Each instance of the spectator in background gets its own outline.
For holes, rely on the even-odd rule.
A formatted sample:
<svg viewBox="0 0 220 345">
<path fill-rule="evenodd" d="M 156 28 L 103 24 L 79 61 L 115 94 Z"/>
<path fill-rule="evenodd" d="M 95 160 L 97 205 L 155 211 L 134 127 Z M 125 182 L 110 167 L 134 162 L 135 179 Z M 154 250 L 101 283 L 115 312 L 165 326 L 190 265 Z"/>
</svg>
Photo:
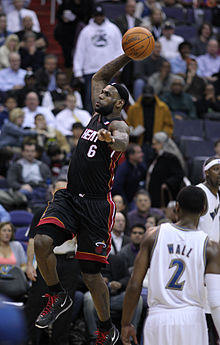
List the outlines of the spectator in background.
<svg viewBox="0 0 220 345">
<path fill-rule="evenodd" d="M 13 1 L 15 0 L 1 0 L 1 2 L 2 8 L 4 13 L 8 14 L 8 13 L 13 11 L 14 9 L 15 11 L 15 8 L 13 4 Z M 31 0 L 24 0 L 24 7 L 27 8 L 30 4 Z"/>
<path fill-rule="evenodd" d="M 126 210 L 127 206 L 125 201 L 123 197 L 121 195 L 117 194 L 113 196 L 113 200 L 115 203 L 116 207 L 116 211 L 121 212 L 124 214 L 126 214 Z"/>
<path fill-rule="evenodd" d="M 28 197 L 27 198 L 31 201 L 33 198 L 37 198 L 39 202 L 41 201 L 45 203 L 45 199 L 47 184 L 47 179 L 51 180 L 51 173 L 49 167 L 44 163 L 40 161 L 35 159 L 36 155 L 36 144 L 32 142 L 27 142 L 22 144 L 22 157 L 11 165 L 8 171 L 7 176 L 8 187 L 19 191 Z"/>
<path fill-rule="evenodd" d="M 24 78 L 24 85 L 22 88 L 8 91 L 7 94 L 12 96 L 15 97 L 18 103 L 18 106 L 22 108 L 23 107 L 25 106 L 25 102 L 26 96 L 29 92 L 34 92 L 38 93 L 39 89 L 38 91 L 36 83 L 36 78 L 33 72 L 27 72 L 27 73 Z"/>
<path fill-rule="evenodd" d="M 12 223 L 8 222 L 2 222 L 4 223 L 0 223 L 0 265 L 14 265 L 19 266 L 24 272 L 26 269 L 26 261 L 27 261 L 25 253 L 21 243 L 17 241 L 14 240 L 15 230 L 15 229 Z"/>
<path fill-rule="evenodd" d="M 122 35 L 124 35 L 127 30 L 136 26 L 141 26 L 142 21 L 139 19 L 135 17 L 136 4 L 136 0 L 128 0 L 126 1 L 125 10 L 125 14 L 115 18 L 113 21 L 113 23 L 117 25 L 120 30 Z"/>
<path fill-rule="evenodd" d="M 207 79 L 209 82 L 213 82 L 217 79 L 212 75 L 216 73 L 220 70 L 220 57 L 218 54 L 219 48 L 219 44 L 217 40 L 215 39 L 210 39 L 208 42 L 207 46 L 207 50 L 206 54 L 202 55 L 201 55 L 197 58 L 198 66 L 198 75 L 202 77 Z"/>
<path fill-rule="evenodd" d="M 80 32 L 85 25 L 85 23 L 81 20 L 79 18 L 75 12 L 75 8 L 73 8 L 77 5 L 72 3 L 75 2 L 67 0 L 62 2 L 58 7 L 56 18 L 59 19 L 54 31 L 54 36 L 57 41 L 61 45 L 65 62 L 64 63 L 66 68 L 72 67 L 73 58 L 73 54 L 75 50 L 76 43 Z M 93 1 L 89 1 L 91 2 L 87 4 L 88 14 L 91 9 L 91 5 Z"/>
<path fill-rule="evenodd" d="M 146 172 L 146 167 L 143 161 L 143 152 L 139 144 L 129 144 L 129 145 L 125 154 L 126 160 L 121 164 L 117 168 L 112 190 L 112 195 L 120 194 L 125 200 L 128 205 L 128 209 L 132 209 L 133 205 L 133 198 L 139 188 L 143 187 L 143 181 L 145 180 Z"/>
<path fill-rule="evenodd" d="M 19 40 L 17 35 L 13 34 L 7 37 L 4 44 L 0 47 L 0 69 L 9 67 L 10 66 L 9 59 L 10 53 L 19 51 L 18 50 L 19 44 Z M 22 65 L 21 67 L 23 68 Z"/>
<path fill-rule="evenodd" d="M 130 273 L 132 273 L 134 262 L 139 251 L 140 245 L 146 230 L 145 226 L 141 224 L 136 223 L 129 229 L 130 231 L 130 239 L 129 243 L 123 246 L 118 254 L 126 264 L 127 267 Z"/>
<path fill-rule="evenodd" d="M 161 54 L 161 45 L 159 41 L 155 42 L 155 47 L 151 55 L 147 58 L 141 61 L 135 61 L 134 66 L 134 76 L 133 76 L 135 80 L 134 83 L 134 88 L 133 92 L 135 100 L 137 100 L 140 95 L 142 94 L 143 88 L 148 81 L 148 77 L 149 77 L 154 73 L 159 72 L 161 65 L 165 60 L 160 54 Z"/>
<path fill-rule="evenodd" d="M 121 250 L 123 246 L 130 242 L 130 237 L 126 235 L 125 236 L 126 230 L 126 219 L 123 213 L 117 211 L 115 217 L 115 221 L 114 225 L 112 229 L 112 239 L 111 254 L 118 254 Z"/>
<path fill-rule="evenodd" d="M 19 89 L 23 87 L 24 83 L 24 78 L 27 72 L 24 69 L 20 68 L 21 60 L 20 56 L 18 53 L 14 52 L 9 54 L 9 62 L 10 66 L 0 71 L 0 91 L 7 91 L 13 89 Z"/>
<path fill-rule="evenodd" d="M 88 25 L 80 32 L 76 47 L 73 64 L 73 70 L 75 78 L 84 78 L 85 85 L 84 90 L 84 108 L 92 114 L 91 95 L 91 80 L 94 73 L 98 71 L 100 67 L 118 56 L 122 53 L 121 41 L 122 37 L 120 31 L 116 25 L 110 22 L 108 18 L 105 16 L 103 7 L 101 5 L 97 5 L 94 10 L 94 17 L 90 20 Z M 99 57 L 97 60 L 97 53 Z"/>
<path fill-rule="evenodd" d="M 0 204 L 0 223 L 5 222 L 10 222 L 11 220 L 10 214 L 6 211 L 4 207 Z"/>
<path fill-rule="evenodd" d="M 139 1 L 138 1 L 136 9 L 136 16 L 142 20 L 144 24 L 146 20 L 147 20 L 153 11 L 153 10 L 158 9 L 162 10 L 161 6 L 159 2 L 154 0 L 141 0 Z"/>
<path fill-rule="evenodd" d="M 138 26 L 141 26 L 141 20 L 135 17 L 136 4 L 136 0 L 126 0 L 125 9 L 125 14 L 115 18 L 112 22 L 117 25 L 117 26 L 121 32 L 122 36 L 123 36 L 128 29 Z M 132 91 L 133 85 L 133 78 L 132 78 L 134 66 L 134 61 L 132 61 L 124 67 L 121 74 L 121 82 L 125 84 L 126 85 L 128 89 Z"/>
<path fill-rule="evenodd" d="M 147 173 L 146 183 L 146 187 L 150 194 L 153 207 L 158 207 L 167 206 L 162 204 L 162 193 L 167 193 L 168 202 L 167 200 L 164 201 L 166 205 L 170 200 L 175 200 L 176 196 L 180 189 L 182 180 L 184 176 L 184 172 L 179 160 L 174 154 L 165 151 L 165 144 L 169 137 L 164 133 L 160 132 L 155 134 L 152 141 L 152 145 L 157 154 L 155 159 L 150 166 Z"/>
<path fill-rule="evenodd" d="M 32 18 L 33 22 L 33 30 L 37 32 L 40 32 L 40 25 L 36 14 L 34 11 L 27 9 L 24 8 L 24 1 L 22 0 L 13 0 L 13 4 L 15 8 L 16 9 L 12 11 L 7 14 L 7 29 L 10 31 L 15 32 L 19 31 L 23 29 L 23 25 L 22 20 L 25 16 L 29 16 Z"/>
<path fill-rule="evenodd" d="M 36 47 L 39 49 L 45 50 L 47 48 L 48 42 L 45 36 L 42 32 L 37 32 L 33 31 L 33 21 L 31 17 L 29 16 L 25 16 L 23 19 L 23 30 L 16 32 L 16 34 L 19 38 L 20 42 L 20 47 L 23 47 L 24 45 L 24 38 L 25 34 L 30 33 L 34 33 L 36 37 Z"/>
<path fill-rule="evenodd" d="M 43 91 L 52 91 L 56 89 L 56 74 L 58 71 L 57 63 L 58 65 L 58 59 L 56 55 L 52 54 L 47 54 L 44 59 L 44 66 L 36 71 L 35 76 L 36 76 L 37 84 L 38 89 L 42 92 Z"/>
<path fill-rule="evenodd" d="M 59 14 L 64 12 L 65 11 L 70 11 L 82 22 L 86 24 L 87 24 L 93 13 L 94 1 L 95 0 L 62 0 L 62 2 L 59 6 L 58 8 L 58 12 L 57 16 L 59 17 Z"/>
<path fill-rule="evenodd" d="M 151 15 L 144 20 L 142 24 L 142 25 L 147 27 L 153 35 L 155 40 L 157 40 L 161 37 L 162 33 L 162 26 L 165 15 L 160 8 L 156 8 L 152 10 Z"/>
<path fill-rule="evenodd" d="M 171 87 L 171 91 L 164 94 L 161 98 L 168 106 L 171 111 L 173 116 L 177 119 L 189 118 L 193 119 L 197 118 L 196 109 L 193 103 L 192 97 L 188 94 L 184 92 L 185 83 L 183 78 L 179 76 L 175 76 L 172 82 Z"/>
<path fill-rule="evenodd" d="M 142 224 L 144 227 L 148 218 L 148 217 L 152 217 L 163 218 L 164 214 L 160 209 L 151 207 L 151 199 L 149 194 L 145 189 L 141 189 L 136 193 L 135 198 L 135 205 L 136 205 L 135 209 L 129 212 L 128 211 L 127 217 L 129 229 L 133 227 L 134 224 Z"/>
<path fill-rule="evenodd" d="M 140 145 L 147 143 L 151 144 L 152 140 L 153 134 L 159 131 L 164 131 L 170 136 L 172 136 L 173 130 L 173 122 L 170 110 L 165 103 L 160 100 L 154 93 L 154 88 L 148 85 L 144 87 L 142 96 L 140 96 L 136 103 L 129 107 L 128 111 L 128 115 L 127 122 L 131 129 L 130 135 L 136 137 L 136 139 Z"/>
<path fill-rule="evenodd" d="M 214 147 L 214 149 L 216 153 L 216 155 L 214 155 L 218 158 L 220 158 L 220 139 L 219 139 L 215 142 Z"/>
<path fill-rule="evenodd" d="M 75 122 L 72 126 L 72 136 L 70 136 L 68 137 L 68 141 L 69 143 L 71 148 L 71 152 L 73 153 L 78 143 L 78 141 L 82 133 L 85 128 L 81 123 L 82 122 Z"/>
<path fill-rule="evenodd" d="M 184 91 L 192 96 L 193 102 L 195 102 L 200 99 L 201 99 L 205 89 L 205 86 L 206 84 L 204 79 L 198 76 L 197 71 L 198 65 L 196 60 L 192 58 L 188 65 L 185 78 L 185 84 Z"/>
<path fill-rule="evenodd" d="M 204 94 L 203 92 L 201 99 L 197 102 L 196 107 L 197 105 L 197 111 L 198 117 L 204 119 L 204 118 L 208 118 L 218 120 L 220 120 L 220 101 L 216 98 L 214 86 L 210 83 L 205 86 Z"/>
<path fill-rule="evenodd" d="M 4 103 L 4 107 L 2 111 L 0 113 L 0 130 L 2 126 L 7 120 L 8 120 L 10 111 L 17 107 L 17 101 L 15 97 L 9 96 L 5 99 Z"/>
<path fill-rule="evenodd" d="M 44 115 L 43 115 L 39 113 L 35 117 L 35 128 L 38 132 L 37 139 L 37 144 L 43 148 L 47 149 L 49 145 L 54 144 L 52 145 L 57 144 L 61 150 L 62 152 L 69 153 L 70 151 L 70 146 L 67 141 L 66 137 L 62 135 L 62 133 L 58 130 L 47 125 Z"/>
<path fill-rule="evenodd" d="M 188 66 L 192 58 L 194 58 L 194 56 L 190 54 L 190 53 L 192 46 L 190 42 L 186 41 L 185 41 L 181 43 L 180 43 L 178 47 L 179 55 L 171 59 L 170 60 L 172 73 L 180 75 L 184 77 L 186 77 L 185 76 L 187 69 Z"/>
<path fill-rule="evenodd" d="M 198 36 L 191 40 L 192 46 L 192 54 L 196 56 L 204 55 L 206 53 L 207 49 L 207 44 L 209 40 L 212 36 L 212 27 L 210 23 L 204 23 L 199 27 L 198 32 Z"/>
<path fill-rule="evenodd" d="M 159 39 L 160 44 L 161 42 L 161 55 L 165 58 L 169 60 L 170 59 L 178 56 L 178 48 L 179 44 L 183 42 L 184 40 L 182 37 L 174 34 L 175 26 L 175 24 L 171 21 L 165 21 L 164 25 L 163 26 L 163 34 Z"/>
<path fill-rule="evenodd" d="M 79 109 L 76 106 L 76 98 L 74 94 L 68 94 L 66 97 L 66 108 L 57 114 L 56 119 L 56 125 L 57 127 L 64 136 L 72 135 L 72 125 L 75 123 L 80 122 L 84 127 L 87 126 L 87 125 L 91 118 L 90 114 L 87 111 Z"/>
<path fill-rule="evenodd" d="M 23 129 L 22 126 L 24 119 L 24 113 L 21 108 L 16 108 L 12 110 L 11 109 L 9 116 L 9 121 L 6 122 L 2 127 L 0 137 L 0 148 L 6 147 L 16 153 L 16 152 L 20 152 L 20 149 L 22 144 L 25 137 L 36 137 L 37 133 L 35 130 Z"/>
<path fill-rule="evenodd" d="M 29 71 L 33 71 L 34 72 L 43 66 L 44 58 L 44 54 L 41 49 L 37 49 L 36 39 L 36 35 L 32 32 L 26 32 L 24 36 L 24 42 L 23 47 L 20 47 L 19 52 L 19 53 L 21 57 L 21 67 Z"/>
<path fill-rule="evenodd" d="M 1 46 L 5 43 L 5 39 L 11 34 L 12 34 L 12 32 L 7 30 L 7 24 L 6 15 L 4 13 L 0 13 L 0 46 Z"/>
<path fill-rule="evenodd" d="M 55 115 L 61 111 L 65 108 L 65 102 L 67 94 L 73 91 L 68 82 L 67 78 L 66 73 L 62 72 L 57 72 L 56 77 L 56 89 L 52 91 L 46 91 L 44 94 L 42 101 L 42 106 L 46 107 L 52 111 Z M 78 91 L 75 91 L 74 94 L 76 97 L 76 105 L 78 108 L 82 108 L 82 101 L 81 96 Z"/>
<path fill-rule="evenodd" d="M 26 94 L 25 105 L 26 105 L 23 109 L 25 117 L 24 120 L 23 127 L 34 128 L 34 120 L 36 115 L 40 113 L 44 115 L 48 126 L 50 126 L 54 128 L 56 127 L 55 118 L 52 112 L 48 109 L 39 105 L 39 97 L 37 93 L 32 91 Z"/>
<path fill-rule="evenodd" d="M 163 93 L 170 91 L 170 89 L 172 82 L 174 78 L 175 77 L 173 73 L 171 73 L 171 67 L 169 62 L 167 61 L 165 61 L 161 64 L 159 72 L 156 72 L 151 75 L 148 80 L 148 84 L 153 87 L 156 95 L 160 97 Z"/>
</svg>

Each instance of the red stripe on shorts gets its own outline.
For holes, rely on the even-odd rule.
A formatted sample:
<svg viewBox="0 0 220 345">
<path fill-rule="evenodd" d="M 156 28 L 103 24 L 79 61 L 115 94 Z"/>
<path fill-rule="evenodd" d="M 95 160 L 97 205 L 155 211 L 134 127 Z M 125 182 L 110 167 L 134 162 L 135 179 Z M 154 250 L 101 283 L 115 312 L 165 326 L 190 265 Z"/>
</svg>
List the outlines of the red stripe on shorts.
<svg viewBox="0 0 220 345">
<path fill-rule="evenodd" d="M 75 258 L 77 259 L 84 260 L 95 261 L 107 264 L 109 264 L 105 256 L 102 256 L 90 253 L 83 252 L 79 252 L 77 251 Z"/>
</svg>

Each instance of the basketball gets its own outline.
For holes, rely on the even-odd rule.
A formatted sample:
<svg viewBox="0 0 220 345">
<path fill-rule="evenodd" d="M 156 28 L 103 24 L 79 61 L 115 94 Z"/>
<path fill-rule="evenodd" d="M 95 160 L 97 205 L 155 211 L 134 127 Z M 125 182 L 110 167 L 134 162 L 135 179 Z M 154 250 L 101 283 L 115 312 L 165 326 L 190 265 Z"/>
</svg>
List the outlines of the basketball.
<svg viewBox="0 0 220 345">
<path fill-rule="evenodd" d="M 126 55 L 134 60 L 142 60 L 149 56 L 152 52 L 154 48 L 155 42 L 154 38 L 151 32 L 145 28 L 143 27 L 136 27 L 129 29 L 124 35 L 122 39 L 122 47 Z"/>
</svg>

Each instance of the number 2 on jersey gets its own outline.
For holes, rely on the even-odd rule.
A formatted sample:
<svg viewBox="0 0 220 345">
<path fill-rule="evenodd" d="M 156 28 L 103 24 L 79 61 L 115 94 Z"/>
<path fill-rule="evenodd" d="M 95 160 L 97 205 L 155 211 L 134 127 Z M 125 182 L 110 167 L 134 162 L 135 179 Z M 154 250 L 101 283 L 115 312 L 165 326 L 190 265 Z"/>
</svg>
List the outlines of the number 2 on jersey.
<svg viewBox="0 0 220 345">
<path fill-rule="evenodd" d="M 97 146 L 95 145 L 91 145 L 89 148 L 87 155 L 87 156 L 91 158 L 95 156 L 97 148 Z"/>
<path fill-rule="evenodd" d="M 178 290 L 182 290 L 185 283 L 185 280 L 181 282 L 179 282 L 180 279 L 185 269 L 185 264 L 183 260 L 179 259 L 174 259 L 170 261 L 169 269 L 176 266 L 176 268 L 171 278 L 168 282 L 166 286 L 167 289 Z"/>
</svg>

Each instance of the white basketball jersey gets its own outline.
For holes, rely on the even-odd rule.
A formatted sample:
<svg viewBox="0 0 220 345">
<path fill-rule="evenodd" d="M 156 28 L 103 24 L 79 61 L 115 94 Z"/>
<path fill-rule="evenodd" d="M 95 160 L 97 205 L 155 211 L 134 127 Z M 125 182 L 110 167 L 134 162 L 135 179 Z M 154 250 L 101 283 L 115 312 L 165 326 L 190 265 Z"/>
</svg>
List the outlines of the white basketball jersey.
<svg viewBox="0 0 220 345">
<path fill-rule="evenodd" d="M 198 230 L 202 230 L 203 231 L 208 235 L 210 239 L 214 241 L 219 242 L 219 238 L 220 224 L 219 220 L 220 214 L 220 208 L 219 195 L 215 196 L 203 183 L 201 183 L 196 186 L 200 187 L 206 194 L 208 202 L 208 208 L 207 212 L 204 216 L 200 217 L 200 221 L 198 226 Z"/>
<path fill-rule="evenodd" d="M 175 224 L 166 223 L 161 225 L 158 231 L 158 236 L 156 240 L 150 264 L 148 291 L 148 304 L 150 308 L 182 308 L 192 306 L 204 307 L 205 302 L 204 276 L 205 270 L 206 243 L 208 239 L 207 235 L 202 231 L 179 228 Z"/>
</svg>

